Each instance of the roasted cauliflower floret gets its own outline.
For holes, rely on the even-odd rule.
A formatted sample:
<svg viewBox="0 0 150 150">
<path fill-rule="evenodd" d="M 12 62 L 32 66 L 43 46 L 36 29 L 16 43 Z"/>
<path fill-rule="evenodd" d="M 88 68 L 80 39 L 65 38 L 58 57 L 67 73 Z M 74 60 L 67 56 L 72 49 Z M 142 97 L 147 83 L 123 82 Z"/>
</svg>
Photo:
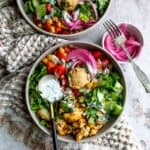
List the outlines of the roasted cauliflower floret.
<svg viewBox="0 0 150 150">
<path fill-rule="evenodd" d="M 42 119 L 45 120 L 50 121 L 50 112 L 46 109 L 43 108 L 37 111 L 37 115 Z"/>
<path fill-rule="evenodd" d="M 82 127 L 76 135 L 76 140 L 79 141 L 84 137 L 87 137 L 89 134 L 90 128 L 87 126 L 83 126 L 85 127 Z"/>
<path fill-rule="evenodd" d="M 99 125 L 95 126 L 91 128 L 90 129 L 89 136 L 92 136 L 97 134 L 99 130 L 104 126 L 102 125 Z"/>
<path fill-rule="evenodd" d="M 85 68 L 77 67 L 74 68 L 74 69 L 69 72 L 68 77 L 70 87 L 74 88 L 75 89 L 79 89 L 83 88 L 86 84 L 88 84 L 90 81 L 88 73 L 87 73 Z"/>
<path fill-rule="evenodd" d="M 57 133 L 58 131 L 59 135 L 64 136 L 69 134 L 73 131 L 72 130 L 71 126 L 67 124 L 64 120 L 58 119 L 57 120 Z"/>
<path fill-rule="evenodd" d="M 82 117 L 82 110 L 78 108 L 76 108 L 76 110 L 74 112 L 70 113 L 64 113 L 63 116 L 66 121 L 70 123 L 80 120 Z"/>
</svg>

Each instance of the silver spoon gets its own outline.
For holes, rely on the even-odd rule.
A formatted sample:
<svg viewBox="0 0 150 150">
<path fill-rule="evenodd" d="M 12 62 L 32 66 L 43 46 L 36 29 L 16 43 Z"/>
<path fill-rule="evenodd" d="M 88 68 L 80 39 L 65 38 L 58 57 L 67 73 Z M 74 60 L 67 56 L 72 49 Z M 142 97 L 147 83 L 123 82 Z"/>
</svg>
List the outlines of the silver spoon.
<svg viewBox="0 0 150 150">
<path fill-rule="evenodd" d="M 52 122 L 52 132 L 53 142 L 54 150 L 58 150 L 58 145 L 57 136 L 55 124 L 54 112 L 53 108 L 53 104 L 55 101 L 59 101 L 63 96 L 63 93 L 58 80 L 54 77 L 56 76 L 51 75 L 47 75 L 43 77 L 42 77 L 39 82 L 38 87 L 38 88 L 41 93 L 42 98 L 43 98 L 49 101 L 50 103 L 51 120 Z"/>
</svg>

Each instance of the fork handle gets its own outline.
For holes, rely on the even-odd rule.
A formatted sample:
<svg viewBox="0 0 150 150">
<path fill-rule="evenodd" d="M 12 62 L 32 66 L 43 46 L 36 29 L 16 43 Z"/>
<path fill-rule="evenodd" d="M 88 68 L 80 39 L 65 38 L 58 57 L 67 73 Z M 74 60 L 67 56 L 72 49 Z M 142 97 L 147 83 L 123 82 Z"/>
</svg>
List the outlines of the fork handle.
<svg viewBox="0 0 150 150">
<path fill-rule="evenodd" d="M 123 49 L 127 56 L 129 61 L 130 61 L 131 64 L 134 70 L 134 72 L 135 72 L 138 79 L 142 84 L 145 89 L 146 92 L 149 93 L 150 93 L 150 81 L 147 76 L 143 71 L 132 59 L 128 51 L 123 44 L 121 47 Z"/>
<path fill-rule="evenodd" d="M 132 65 L 137 77 L 142 84 L 145 89 L 146 92 L 149 93 L 150 93 L 150 82 L 147 76 L 143 71 L 136 63 L 132 62 L 131 63 Z"/>
</svg>

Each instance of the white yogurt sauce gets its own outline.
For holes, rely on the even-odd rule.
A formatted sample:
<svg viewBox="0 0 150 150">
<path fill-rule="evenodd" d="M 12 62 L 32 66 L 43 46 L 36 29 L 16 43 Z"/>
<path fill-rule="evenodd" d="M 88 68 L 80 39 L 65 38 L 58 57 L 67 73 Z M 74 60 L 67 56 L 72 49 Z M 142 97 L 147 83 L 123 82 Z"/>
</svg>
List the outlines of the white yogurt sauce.
<svg viewBox="0 0 150 150">
<path fill-rule="evenodd" d="M 52 75 L 47 75 L 43 77 L 42 78 L 39 82 L 38 87 L 38 88 L 41 93 L 41 96 L 45 99 L 51 102 L 53 102 L 57 100 L 60 100 L 61 99 L 63 95 L 62 90 L 60 86 L 59 81 Z"/>
</svg>

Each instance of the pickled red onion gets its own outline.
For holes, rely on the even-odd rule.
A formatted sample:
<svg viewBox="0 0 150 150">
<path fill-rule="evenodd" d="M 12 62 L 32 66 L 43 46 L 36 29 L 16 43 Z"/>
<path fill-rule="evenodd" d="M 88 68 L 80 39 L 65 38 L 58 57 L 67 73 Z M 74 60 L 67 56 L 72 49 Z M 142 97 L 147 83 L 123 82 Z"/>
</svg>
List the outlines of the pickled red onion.
<svg viewBox="0 0 150 150">
<path fill-rule="evenodd" d="M 96 75 L 97 71 L 97 64 L 95 59 L 91 53 L 87 50 L 82 48 L 75 48 L 68 54 L 67 59 L 69 61 L 73 61 L 74 63 L 73 67 L 75 67 L 75 65 L 81 62 L 82 63 L 86 64 L 88 69 L 90 70 L 88 71 L 91 73 L 92 77 Z M 88 68 L 92 68 L 90 69 Z"/>
<path fill-rule="evenodd" d="M 128 32 L 127 29 L 127 24 L 123 24 L 119 27 L 121 30 L 125 35 L 127 39 L 125 45 L 125 46 L 128 50 L 132 58 L 135 58 L 139 53 L 141 46 L 141 45 L 136 39 L 136 37 L 135 37 Z M 118 46 L 116 46 L 114 42 L 110 36 L 111 35 L 106 35 L 104 42 L 104 46 L 106 50 L 107 49 L 117 60 L 122 61 L 127 61 L 128 59 L 124 51 Z"/>
</svg>

